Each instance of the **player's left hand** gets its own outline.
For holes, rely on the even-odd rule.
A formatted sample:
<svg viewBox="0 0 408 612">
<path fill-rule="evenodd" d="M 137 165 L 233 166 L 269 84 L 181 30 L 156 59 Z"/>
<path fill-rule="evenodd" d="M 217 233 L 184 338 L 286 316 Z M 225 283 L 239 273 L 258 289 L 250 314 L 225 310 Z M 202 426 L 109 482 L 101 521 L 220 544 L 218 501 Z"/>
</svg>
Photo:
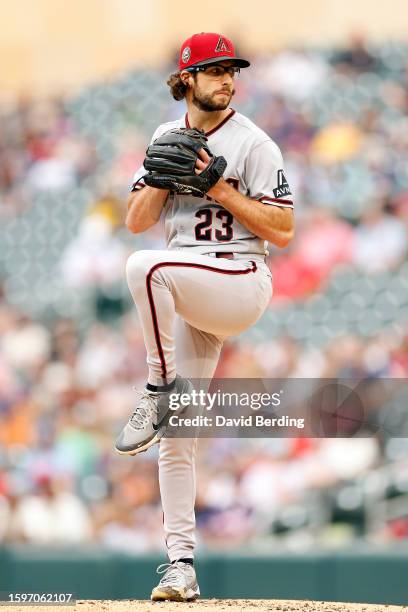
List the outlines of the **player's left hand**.
<svg viewBox="0 0 408 612">
<path fill-rule="evenodd" d="M 198 155 L 195 166 L 195 174 L 199 174 L 204 171 L 210 162 L 211 158 L 206 151 L 202 148 L 198 151 Z"/>
<path fill-rule="evenodd" d="M 147 149 L 144 165 L 148 173 L 142 177 L 146 185 L 154 188 L 171 190 L 179 194 L 191 194 L 202 197 L 217 183 L 227 167 L 227 162 L 223 156 L 213 156 L 207 144 L 207 138 L 202 130 L 195 128 L 175 128 L 159 136 Z"/>
</svg>

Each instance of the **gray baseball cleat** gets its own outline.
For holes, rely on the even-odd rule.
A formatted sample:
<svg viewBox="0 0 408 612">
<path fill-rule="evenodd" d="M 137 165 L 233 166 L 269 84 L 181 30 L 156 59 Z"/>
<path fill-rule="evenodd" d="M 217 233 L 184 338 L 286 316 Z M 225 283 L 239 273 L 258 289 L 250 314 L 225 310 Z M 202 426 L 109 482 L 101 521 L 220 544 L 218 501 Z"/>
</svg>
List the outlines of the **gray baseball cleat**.
<svg viewBox="0 0 408 612">
<path fill-rule="evenodd" d="M 200 595 L 199 586 L 197 582 L 195 570 L 193 565 L 179 561 L 171 563 L 167 563 L 160 565 L 157 569 L 158 574 L 165 572 L 158 585 L 153 590 L 151 596 L 151 600 L 156 601 L 176 601 L 181 602 L 196 600 Z"/>
<path fill-rule="evenodd" d="M 169 396 L 174 393 L 178 394 L 191 393 L 193 389 L 191 382 L 187 379 L 176 376 L 175 384 L 171 391 L 154 393 L 145 390 L 137 392 L 140 396 L 139 403 L 129 420 L 117 438 L 115 444 L 115 450 L 120 454 L 134 455 L 141 452 L 145 451 L 153 445 L 159 442 L 165 433 L 170 416 L 178 412 L 169 408 Z"/>
</svg>

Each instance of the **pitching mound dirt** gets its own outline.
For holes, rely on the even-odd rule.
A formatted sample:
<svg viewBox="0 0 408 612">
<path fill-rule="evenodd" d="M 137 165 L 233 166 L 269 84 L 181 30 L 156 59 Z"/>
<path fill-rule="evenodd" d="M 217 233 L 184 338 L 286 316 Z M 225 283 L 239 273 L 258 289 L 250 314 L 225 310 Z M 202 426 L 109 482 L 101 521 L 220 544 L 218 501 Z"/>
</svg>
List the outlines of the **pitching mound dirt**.
<svg viewBox="0 0 408 612">
<path fill-rule="evenodd" d="M 80 612 L 178 612 L 191 610 L 193 612 L 207 612 L 211 609 L 220 612 L 277 612 L 397 612 L 408 610 L 408 606 L 375 605 L 346 603 L 338 603 L 307 601 L 263 600 L 246 599 L 242 600 L 230 600 L 209 599 L 188 603 L 162 602 L 152 602 L 145 600 L 132 600 L 110 601 L 106 600 L 94 601 L 90 600 L 77 602 L 75 606 L 0 606 L 0 612 L 44 612 L 51 611 Z"/>
</svg>

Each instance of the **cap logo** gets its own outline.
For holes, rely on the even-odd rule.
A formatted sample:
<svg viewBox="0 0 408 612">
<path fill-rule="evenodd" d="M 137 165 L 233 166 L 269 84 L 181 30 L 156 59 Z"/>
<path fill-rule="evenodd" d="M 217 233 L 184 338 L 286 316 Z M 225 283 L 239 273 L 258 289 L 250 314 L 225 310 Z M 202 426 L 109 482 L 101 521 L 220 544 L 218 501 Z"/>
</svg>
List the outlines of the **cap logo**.
<svg viewBox="0 0 408 612">
<path fill-rule="evenodd" d="M 225 40 L 221 35 L 219 38 L 216 46 L 215 49 L 216 52 L 230 52 L 230 50 Z"/>
<path fill-rule="evenodd" d="M 182 59 L 183 63 L 187 63 L 189 60 L 191 55 L 191 51 L 190 47 L 185 47 L 182 53 Z"/>
</svg>

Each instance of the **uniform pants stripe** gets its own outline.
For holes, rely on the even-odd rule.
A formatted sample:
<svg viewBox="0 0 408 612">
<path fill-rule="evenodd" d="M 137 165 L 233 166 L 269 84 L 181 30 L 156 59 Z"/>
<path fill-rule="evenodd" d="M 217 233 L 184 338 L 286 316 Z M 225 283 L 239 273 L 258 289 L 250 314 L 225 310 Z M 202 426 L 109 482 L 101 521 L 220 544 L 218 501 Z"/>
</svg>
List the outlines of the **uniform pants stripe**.
<svg viewBox="0 0 408 612">
<path fill-rule="evenodd" d="M 257 267 L 255 262 L 251 260 L 252 268 L 247 268 L 243 270 L 226 270 L 203 264 L 188 263 L 180 262 L 161 262 L 153 266 L 149 271 L 146 277 L 146 286 L 152 319 L 155 338 L 161 365 L 163 384 L 167 384 L 167 372 L 166 363 L 160 337 L 160 333 L 155 305 L 152 291 L 151 282 L 154 272 L 159 269 L 165 267 L 180 267 L 201 269 L 227 275 L 239 275 L 246 274 L 257 271 Z"/>
</svg>

